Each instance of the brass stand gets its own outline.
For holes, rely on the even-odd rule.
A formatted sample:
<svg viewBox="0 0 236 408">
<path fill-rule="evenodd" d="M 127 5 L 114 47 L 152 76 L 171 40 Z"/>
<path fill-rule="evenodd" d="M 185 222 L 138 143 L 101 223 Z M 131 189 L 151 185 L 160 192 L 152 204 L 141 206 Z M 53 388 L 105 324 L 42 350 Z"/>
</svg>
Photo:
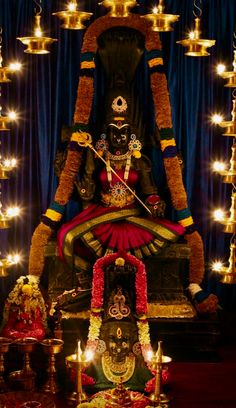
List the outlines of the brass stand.
<svg viewBox="0 0 236 408">
<path fill-rule="evenodd" d="M 169 357 L 163 355 L 162 345 L 162 341 L 158 341 L 158 349 L 155 356 L 153 357 L 151 362 L 152 364 L 152 368 L 157 371 L 156 372 L 155 381 L 155 386 L 154 393 L 150 395 L 150 400 L 153 407 L 158 408 L 168 408 L 169 399 L 165 394 L 161 393 L 162 387 L 162 370 L 163 364 L 167 364 L 173 360 Z"/>
<path fill-rule="evenodd" d="M 76 392 L 71 393 L 73 394 L 67 399 L 70 401 L 76 401 L 77 405 L 77 407 L 83 402 L 87 401 L 87 395 L 83 392 L 82 385 L 82 368 L 86 366 L 87 366 L 88 362 L 78 357 L 78 354 L 73 354 L 66 357 L 66 363 L 68 367 L 68 368 L 72 368 L 76 370 L 77 375 L 76 376 Z"/>
<path fill-rule="evenodd" d="M 28 338 L 19 339 L 14 342 L 17 346 L 20 352 L 22 352 L 24 355 L 23 369 L 21 370 L 12 372 L 9 376 L 10 381 L 14 383 L 20 384 L 20 388 L 22 388 L 25 390 L 29 391 L 33 389 L 34 389 L 35 384 L 35 380 L 36 374 L 32 369 L 30 365 L 30 354 L 34 350 L 35 346 L 37 343 L 37 339 L 28 337 Z"/>
<path fill-rule="evenodd" d="M 8 338 L 4 337 L 0 337 L 0 393 L 8 391 L 7 390 L 7 386 L 4 379 L 3 375 L 4 373 L 4 354 L 8 352 L 10 344 L 12 343 L 12 340 Z"/>
<path fill-rule="evenodd" d="M 64 340 L 56 339 L 46 339 L 41 342 L 41 344 L 43 347 L 44 352 L 49 355 L 49 362 L 47 371 L 48 373 L 48 379 L 46 383 L 43 387 L 43 391 L 47 393 L 56 394 L 59 390 L 56 380 L 55 356 L 55 354 L 61 353 L 64 342 L 62 341 Z"/>
</svg>

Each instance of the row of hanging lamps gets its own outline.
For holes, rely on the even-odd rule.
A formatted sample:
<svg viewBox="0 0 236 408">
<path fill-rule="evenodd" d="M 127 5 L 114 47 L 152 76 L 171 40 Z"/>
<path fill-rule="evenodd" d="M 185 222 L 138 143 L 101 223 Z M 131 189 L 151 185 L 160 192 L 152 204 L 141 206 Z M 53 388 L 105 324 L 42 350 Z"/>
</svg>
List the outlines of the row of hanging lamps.
<svg viewBox="0 0 236 408">
<path fill-rule="evenodd" d="M 228 267 L 219 261 L 213 265 L 213 269 L 221 275 L 221 283 L 236 284 L 236 86 L 235 75 L 236 71 L 235 56 L 235 51 L 236 47 L 235 40 L 235 32 L 233 45 L 234 51 L 234 59 L 233 63 L 234 71 L 230 71 L 226 72 L 224 63 L 217 66 L 217 73 L 223 78 L 228 80 L 228 83 L 224 86 L 231 88 L 235 88 L 232 93 L 233 98 L 232 103 L 233 107 L 231 113 L 232 118 L 231 121 L 224 121 L 220 115 L 214 115 L 212 119 L 215 124 L 217 124 L 225 130 L 223 134 L 225 136 L 233 137 L 233 143 L 231 148 L 232 152 L 229 165 L 223 162 L 215 162 L 213 166 L 213 170 L 222 176 L 224 183 L 232 184 L 231 201 L 231 206 L 229 212 L 229 216 L 226 215 L 224 211 L 220 209 L 215 212 L 215 220 L 224 226 L 223 232 L 226 233 L 232 234 L 230 242 L 230 255 L 228 261 Z"/>
<path fill-rule="evenodd" d="M 188 38 L 178 41 L 177 42 L 177 43 L 182 45 L 187 48 L 185 55 L 188 56 L 201 57 L 210 55 L 208 51 L 206 49 L 215 45 L 215 40 L 203 39 L 201 37 L 201 28 L 202 4 L 202 0 L 198 0 L 198 6 L 197 4 L 197 0 L 194 0 L 194 7 L 193 14 L 195 18 L 195 26 L 193 31 L 192 31 L 188 34 Z"/>
<path fill-rule="evenodd" d="M 66 10 L 61 11 L 53 13 L 52 15 L 54 15 L 58 17 L 62 22 L 61 28 L 73 30 L 80 30 L 86 28 L 84 24 L 85 21 L 90 19 L 93 14 L 93 13 L 78 10 L 78 5 L 77 1 L 70 1 L 67 5 Z"/>
<path fill-rule="evenodd" d="M 167 14 L 164 12 L 165 10 L 164 0 L 159 0 L 159 2 L 157 6 L 153 7 L 152 12 L 145 15 L 143 17 L 148 20 L 151 21 L 152 25 L 152 29 L 153 31 L 164 32 L 173 31 L 171 24 L 174 23 L 179 20 L 180 15 Z"/>
<path fill-rule="evenodd" d="M 11 227 L 11 221 L 16 217 L 20 215 L 20 208 L 17 206 L 10 206 L 4 210 L 2 200 L 2 187 L 1 180 L 5 180 L 9 178 L 10 173 L 16 168 L 17 164 L 17 160 L 14 158 L 3 158 L 1 150 L 0 151 L 0 230 L 5 230 Z M 6 135 L 6 131 L 9 131 L 8 125 L 11 121 L 16 120 L 17 114 L 14 112 L 9 113 L 6 117 L 2 115 L 2 105 L 1 101 L 2 97 L 2 84 L 11 82 L 11 79 L 7 76 L 15 72 L 20 71 L 21 65 L 18 61 L 10 63 L 8 66 L 3 66 L 2 47 L 2 29 L 0 26 L 0 150 L 2 147 L 2 132 Z M 0 277 L 6 277 L 8 274 L 7 269 L 11 266 L 17 264 L 20 260 L 20 254 L 10 254 L 3 258 L 2 259 L 1 252 L 1 247 L 0 249 Z"/>
<path fill-rule="evenodd" d="M 34 21 L 33 36 L 21 37 L 16 38 L 21 41 L 23 44 L 27 46 L 27 47 L 24 51 L 25 53 L 34 54 L 48 54 L 49 52 L 48 47 L 54 42 L 58 40 L 53 38 L 44 36 L 43 33 L 41 25 L 41 20 L 42 8 L 41 4 L 42 0 L 37 1 L 33 0 L 36 5 L 34 12 L 35 12 Z"/>
</svg>

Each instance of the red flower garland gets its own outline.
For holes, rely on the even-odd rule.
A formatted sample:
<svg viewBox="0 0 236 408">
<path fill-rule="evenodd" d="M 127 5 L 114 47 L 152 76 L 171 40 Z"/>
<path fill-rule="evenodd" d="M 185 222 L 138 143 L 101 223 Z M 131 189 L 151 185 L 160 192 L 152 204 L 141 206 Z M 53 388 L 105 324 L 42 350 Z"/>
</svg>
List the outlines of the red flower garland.
<svg viewBox="0 0 236 408">
<path fill-rule="evenodd" d="M 126 253 L 122 251 L 122 252 L 111 254 L 101 258 L 96 261 L 94 265 L 93 272 L 92 296 L 91 307 L 92 311 L 100 310 L 103 306 L 104 288 L 104 269 L 109 265 L 116 262 L 114 261 L 118 258 L 121 257 L 128 263 L 136 267 L 136 271 L 135 278 L 136 300 L 136 312 L 138 316 L 147 314 L 147 287 L 146 272 L 144 264 L 134 256 Z"/>
</svg>

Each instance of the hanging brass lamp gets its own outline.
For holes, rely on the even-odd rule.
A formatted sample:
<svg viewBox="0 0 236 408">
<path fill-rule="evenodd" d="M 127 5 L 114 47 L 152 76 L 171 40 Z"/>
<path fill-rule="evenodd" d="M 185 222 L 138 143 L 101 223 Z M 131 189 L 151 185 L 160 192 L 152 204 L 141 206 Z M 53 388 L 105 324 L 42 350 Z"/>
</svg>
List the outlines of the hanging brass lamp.
<svg viewBox="0 0 236 408">
<path fill-rule="evenodd" d="M 210 53 L 206 49 L 215 45 L 215 40 L 203 39 L 201 37 L 201 29 L 200 27 L 201 23 L 200 18 L 202 14 L 202 10 L 201 7 L 197 6 L 196 1 L 197 0 L 194 0 L 194 6 L 197 11 L 198 9 L 198 16 L 195 10 L 193 13 L 195 17 L 195 25 L 194 30 L 189 33 L 189 38 L 184 39 L 179 41 L 177 41 L 177 43 L 182 45 L 187 48 L 185 55 L 188 56 L 201 57 L 210 55 Z M 200 6 L 202 5 L 202 0 L 199 0 Z"/>
<path fill-rule="evenodd" d="M 218 71 L 218 75 L 219 75 L 224 79 L 228 80 L 228 82 L 224 85 L 225 87 L 236 88 L 236 50 L 235 48 L 234 53 L 233 67 L 233 71 L 227 71 L 221 70 L 223 71 Z"/>
<path fill-rule="evenodd" d="M 219 123 L 219 126 L 223 128 L 225 128 L 225 133 L 222 134 L 225 136 L 229 136 L 236 137 L 236 93 L 234 89 L 233 94 L 234 99 L 232 100 L 233 106 L 231 113 L 232 119 L 231 121 L 223 121 Z"/>
<path fill-rule="evenodd" d="M 78 5 L 76 0 L 72 1 L 67 4 L 67 10 L 56 12 L 51 15 L 53 15 L 57 16 L 62 22 L 61 28 L 73 30 L 80 30 L 86 28 L 84 24 L 85 21 L 90 19 L 90 17 L 94 14 L 87 12 L 78 10 Z"/>
<path fill-rule="evenodd" d="M 3 30 L 1 26 L 0 28 L 0 83 L 6 83 L 11 81 L 11 79 L 7 76 L 10 75 L 10 74 L 21 70 L 21 63 L 20 63 L 17 61 L 11 63 L 7 66 L 3 66 L 2 47 L 2 34 Z"/>
<path fill-rule="evenodd" d="M 33 0 L 38 7 L 39 7 L 39 11 L 37 12 L 36 13 L 34 17 L 35 21 L 34 28 L 34 35 L 29 37 L 18 37 L 17 39 L 21 41 L 23 44 L 27 46 L 27 47 L 24 51 L 25 53 L 34 54 L 47 54 L 50 52 L 47 47 L 57 40 L 50 37 L 47 37 L 43 36 L 43 34 L 41 26 L 41 15 L 42 9 L 41 5 L 34 0 Z"/>
<path fill-rule="evenodd" d="M 152 22 L 152 29 L 153 31 L 164 32 L 173 31 L 171 24 L 177 21 L 179 21 L 178 20 L 180 16 L 178 15 L 168 14 L 164 13 L 165 8 L 164 4 L 164 0 L 159 0 L 158 6 L 154 7 L 151 13 L 145 15 L 142 17 Z"/>
<path fill-rule="evenodd" d="M 14 265 L 18 264 L 20 261 L 20 255 L 18 254 L 12 254 L 14 255 L 9 255 L 5 258 L 0 258 L 0 277 L 7 277 L 8 275 L 7 269 Z"/>
<path fill-rule="evenodd" d="M 0 131 L 8 131 L 11 129 L 8 126 L 8 124 L 16 120 L 17 118 L 17 116 L 15 112 L 14 111 L 10 112 L 9 113 L 7 116 L 3 116 L 1 115 L 1 111 L 2 107 L 0 105 Z"/>
<path fill-rule="evenodd" d="M 2 161 L 1 162 L 1 157 L 0 159 L 0 180 L 4 180 L 9 178 L 10 173 L 15 169 L 17 164 L 17 160 L 13 158 L 14 159 L 6 159 Z"/>
<path fill-rule="evenodd" d="M 218 272 L 222 275 L 221 282 L 221 283 L 230 284 L 236 284 L 236 264 L 235 266 L 236 258 L 236 245 L 234 240 L 232 241 L 230 245 L 230 256 L 228 262 L 228 267 L 226 267 L 222 265 L 217 271 Z"/>
<path fill-rule="evenodd" d="M 137 0 L 104 0 L 98 4 L 101 5 L 105 7 L 106 8 L 110 9 L 109 15 L 112 17 L 128 17 L 130 14 L 130 9 L 138 5 L 139 4 L 135 1 Z"/>
</svg>

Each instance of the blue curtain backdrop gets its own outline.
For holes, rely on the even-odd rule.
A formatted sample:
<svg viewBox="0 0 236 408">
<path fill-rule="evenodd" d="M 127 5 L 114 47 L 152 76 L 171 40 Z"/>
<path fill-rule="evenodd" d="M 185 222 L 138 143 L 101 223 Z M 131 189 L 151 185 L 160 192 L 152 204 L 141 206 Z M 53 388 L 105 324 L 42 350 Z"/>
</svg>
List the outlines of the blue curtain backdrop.
<svg viewBox="0 0 236 408">
<path fill-rule="evenodd" d="M 13 107 L 20 112 L 20 120 L 12 126 L 10 132 L 0 134 L 1 146 L 1 154 L 15 154 L 19 159 L 19 166 L 15 174 L 10 180 L 2 182 L 2 201 L 4 206 L 10 202 L 20 203 L 24 210 L 23 214 L 8 231 L 0 231 L 0 249 L 3 257 L 10 249 L 18 248 L 24 256 L 23 265 L 12 271 L 9 278 L 0 281 L 2 292 L 6 294 L 9 286 L 19 274 L 27 273 L 27 261 L 31 236 L 43 213 L 53 198 L 57 183 L 53 168 L 53 163 L 57 148 L 60 143 L 60 131 L 63 124 L 68 125 L 72 123 L 79 73 L 79 60 L 84 31 L 62 30 L 58 19 L 52 13 L 63 9 L 64 2 L 56 0 L 42 0 L 42 23 L 49 36 L 59 39 L 51 47 L 51 53 L 47 55 L 30 55 L 23 52 L 24 46 L 15 38 L 29 35 L 32 31 L 35 3 L 30 0 L 0 0 L 0 25 L 3 29 L 2 38 L 3 65 L 16 58 L 24 64 L 21 74 L 12 75 L 12 83 L 2 85 L 1 103 L 4 111 L 7 107 Z M 229 159 L 231 155 L 231 140 L 221 136 L 221 130 L 210 124 L 209 118 L 214 111 L 221 111 L 230 120 L 232 107 L 230 90 L 224 87 L 224 81 L 214 73 L 217 62 L 225 61 L 231 71 L 233 56 L 233 35 L 236 23 L 236 0 L 202 0 L 202 24 L 203 38 L 216 39 L 216 46 L 210 49 L 211 56 L 203 58 L 186 57 L 182 46 L 176 44 L 193 25 L 193 0 L 166 0 L 166 12 L 180 15 L 180 20 L 174 26 L 174 32 L 161 34 L 167 76 L 171 99 L 174 130 L 178 148 L 182 153 L 184 160 L 184 180 L 188 195 L 189 203 L 197 226 L 204 240 L 207 271 L 212 258 L 223 258 L 227 261 L 229 254 L 229 237 L 222 232 L 222 227 L 211 220 L 211 209 L 221 206 L 230 208 L 231 187 L 222 183 L 221 177 L 211 173 L 210 166 L 214 159 Z M 236 302 L 236 294 L 235 287 L 225 287 L 212 278 L 208 271 L 206 285 L 220 296 L 221 303 L 226 307 L 233 307 Z M 82 9 L 94 13 L 91 21 L 107 12 L 95 0 L 79 1 Z M 143 14 L 148 12 L 155 1 L 138 0 L 140 5 L 134 11 Z M 152 151 L 154 159 L 158 160 L 158 152 Z"/>
</svg>

